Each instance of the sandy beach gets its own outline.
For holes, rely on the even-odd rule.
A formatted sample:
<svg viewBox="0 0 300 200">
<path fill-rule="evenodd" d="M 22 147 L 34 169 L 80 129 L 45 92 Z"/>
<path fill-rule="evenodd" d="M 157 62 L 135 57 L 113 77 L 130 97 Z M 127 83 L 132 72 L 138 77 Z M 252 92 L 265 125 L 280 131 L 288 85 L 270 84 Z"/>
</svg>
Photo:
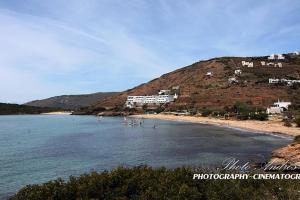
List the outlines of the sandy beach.
<svg viewBox="0 0 300 200">
<path fill-rule="evenodd" d="M 198 117 L 190 116 L 180 116 L 161 114 L 147 114 L 143 115 L 135 115 L 131 117 L 154 119 L 170 120 L 173 121 L 180 121 L 198 123 L 209 124 L 229 127 L 234 128 L 238 128 L 247 130 L 252 131 L 265 132 L 270 133 L 281 134 L 291 136 L 295 136 L 300 135 L 300 128 L 294 127 L 287 127 L 283 126 L 283 122 L 279 120 L 258 121 L 250 120 L 241 121 L 220 119 L 215 118 L 196 116 Z"/>
<path fill-rule="evenodd" d="M 68 112 L 58 111 L 57 112 L 53 112 L 43 113 L 40 114 L 44 115 L 71 115 L 72 113 L 73 112 Z"/>
</svg>

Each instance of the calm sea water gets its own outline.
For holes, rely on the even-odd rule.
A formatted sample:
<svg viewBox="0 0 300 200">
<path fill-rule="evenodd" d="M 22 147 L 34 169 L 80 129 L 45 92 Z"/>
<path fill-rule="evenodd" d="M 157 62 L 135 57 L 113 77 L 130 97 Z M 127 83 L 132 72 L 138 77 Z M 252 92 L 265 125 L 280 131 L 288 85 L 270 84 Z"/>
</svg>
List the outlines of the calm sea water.
<svg viewBox="0 0 300 200">
<path fill-rule="evenodd" d="M 40 183 L 61 177 L 66 178 L 71 175 L 77 175 L 96 170 L 96 171 L 109 170 L 121 165 L 130 166 L 145 164 L 155 167 L 165 166 L 174 167 L 185 165 L 205 165 L 219 165 L 226 157 L 234 157 L 245 161 L 262 162 L 268 158 L 272 149 L 285 145 L 291 141 L 287 139 L 259 133 L 254 133 L 214 126 L 197 124 L 146 119 L 141 126 L 132 127 L 124 124 L 123 119 L 118 117 L 112 118 L 108 117 L 101 120 L 93 116 L 58 116 L 36 115 L 25 115 L 23 116 L 0 116 L 0 199 L 15 192 L 26 184 Z"/>
</svg>

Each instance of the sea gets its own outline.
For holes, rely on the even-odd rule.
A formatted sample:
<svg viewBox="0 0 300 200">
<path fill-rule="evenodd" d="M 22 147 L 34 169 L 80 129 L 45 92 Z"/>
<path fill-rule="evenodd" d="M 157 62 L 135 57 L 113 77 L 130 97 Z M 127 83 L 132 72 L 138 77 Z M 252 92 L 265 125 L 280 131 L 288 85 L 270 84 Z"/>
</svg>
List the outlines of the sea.
<svg viewBox="0 0 300 200">
<path fill-rule="evenodd" d="M 204 167 L 219 166 L 228 158 L 234 158 L 244 162 L 261 163 L 266 161 L 270 158 L 272 150 L 286 145 L 291 142 L 291 138 L 224 127 L 211 125 L 169 121 L 153 119 L 137 119 L 118 117 L 108 117 L 61 115 L 12 115 L 8 116 L 0 116 L 0 200 L 5 199 L 16 192 L 21 188 L 29 184 L 40 184 L 60 177 L 66 179 L 71 175 L 76 176 L 94 171 L 100 172 L 106 170 L 111 170 L 119 166 L 129 167 L 141 165 L 147 165 L 156 168 L 161 167 L 174 168 L 182 166 Z"/>
</svg>

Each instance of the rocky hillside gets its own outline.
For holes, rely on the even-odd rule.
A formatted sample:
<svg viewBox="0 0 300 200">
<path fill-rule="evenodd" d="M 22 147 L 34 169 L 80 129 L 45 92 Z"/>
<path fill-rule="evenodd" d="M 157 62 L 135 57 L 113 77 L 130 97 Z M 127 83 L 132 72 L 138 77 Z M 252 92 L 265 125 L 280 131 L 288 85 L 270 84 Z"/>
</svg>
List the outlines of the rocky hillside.
<svg viewBox="0 0 300 200">
<path fill-rule="evenodd" d="M 91 107 L 90 110 L 96 110 L 101 107 L 110 108 L 121 106 L 124 104 L 128 95 L 149 95 L 156 94 L 161 89 L 170 89 L 175 86 L 179 86 L 180 90 L 179 99 L 175 102 L 167 106 L 176 109 L 184 109 L 195 108 L 199 109 L 208 108 L 222 108 L 225 106 L 232 106 L 235 102 L 239 101 L 258 106 L 263 107 L 269 106 L 279 99 L 282 100 L 291 101 L 295 104 L 300 104 L 300 88 L 277 84 L 269 84 L 267 79 L 272 78 L 300 79 L 300 56 L 292 54 L 284 54 L 285 59 L 281 61 L 276 60 L 272 61 L 268 61 L 267 56 L 259 57 L 225 57 L 202 61 L 197 62 L 191 65 L 163 75 L 160 77 L 149 82 L 123 92 L 101 100 Z M 268 66 L 262 66 L 261 61 L 277 63 L 282 63 L 282 67 Z M 253 62 L 254 67 L 250 68 L 246 66 L 242 66 L 242 61 L 246 61 Z M 229 84 L 228 79 L 235 76 L 239 83 L 233 84 Z M 234 75 L 239 68 L 243 72 L 239 75 Z M 206 76 L 207 72 L 213 72 L 213 77 Z"/>
<path fill-rule="evenodd" d="M 43 107 L 58 108 L 75 110 L 80 108 L 82 107 L 86 107 L 94 104 L 99 101 L 103 100 L 108 97 L 117 94 L 116 92 L 111 92 L 103 93 L 98 93 L 89 94 L 81 95 L 65 95 L 53 97 L 41 100 L 37 100 L 26 103 L 25 105 L 35 106 L 39 107 Z"/>
</svg>

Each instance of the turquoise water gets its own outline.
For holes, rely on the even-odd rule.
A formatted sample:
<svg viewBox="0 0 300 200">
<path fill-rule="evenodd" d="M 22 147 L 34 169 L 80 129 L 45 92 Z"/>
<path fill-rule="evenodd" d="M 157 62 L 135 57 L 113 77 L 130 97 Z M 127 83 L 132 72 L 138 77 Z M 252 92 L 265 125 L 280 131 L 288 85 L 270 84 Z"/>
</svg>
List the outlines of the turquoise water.
<svg viewBox="0 0 300 200">
<path fill-rule="evenodd" d="M 24 115 L 22 116 L 0 116 L 0 199 L 15 192 L 26 184 L 40 183 L 60 177 L 66 178 L 71 175 L 77 175 L 92 171 L 109 170 L 120 165 L 127 166 L 133 166 L 141 164 L 145 164 L 155 167 L 165 166 L 174 167 L 185 165 L 203 166 L 218 165 L 227 157 L 234 157 L 245 161 L 262 162 L 268 158 L 272 149 L 285 145 L 291 141 L 287 139 L 259 133 L 254 133 L 214 126 L 188 123 L 145 119 L 141 126 L 132 127 L 123 123 L 123 118 L 115 117 L 99 119 L 93 116 L 59 116 L 37 115 Z"/>
</svg>

